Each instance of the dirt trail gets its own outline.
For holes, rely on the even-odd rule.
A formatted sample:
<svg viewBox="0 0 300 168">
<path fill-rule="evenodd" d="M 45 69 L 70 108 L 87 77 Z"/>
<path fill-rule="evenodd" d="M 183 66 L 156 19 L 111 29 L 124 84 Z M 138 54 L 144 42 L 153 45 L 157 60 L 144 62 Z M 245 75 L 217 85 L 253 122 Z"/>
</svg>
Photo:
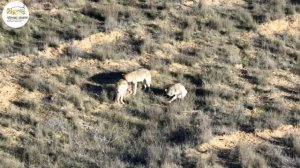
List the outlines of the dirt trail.
<svg viewBox="0 0 300 168">
<path fill-rule="evenodd" d="M 213 138 L 208 142 L 200 145 L 197 149 L 188 149 L 186 155 L 189 157 L 194 157 L 196 156 L 205 157 L 209 152 L 217 150 L 221 150 L 232 149 L 239 145 L 239 143 L 244 142 L 251 144 L 257 145 L 270 140 L 274 140 L 277 138 L 283 138 L 289 134 L 293 134 L 300 133 L 300 125 L 296 126 L 288 125 L 284 125 L 279 127 L 275 130 L 271 130 L 267 129 L 262 131 L 257 131 L 253 133 L 247 133 L 239 131 L 228 135 L 217 136 Z"/>
</svg>

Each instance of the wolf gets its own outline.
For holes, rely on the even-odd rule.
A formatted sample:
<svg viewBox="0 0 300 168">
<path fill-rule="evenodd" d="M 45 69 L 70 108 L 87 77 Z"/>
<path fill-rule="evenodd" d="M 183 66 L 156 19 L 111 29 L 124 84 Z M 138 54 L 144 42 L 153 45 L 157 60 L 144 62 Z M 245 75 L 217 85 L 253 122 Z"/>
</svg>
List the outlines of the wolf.
<svg viewBox="0 0 300 168">
<path fill-rule="evenodd" d="M 139 82 L 143 82 L 144 87 L 145 91 L 146 89 L 150 90 L 151 80 L 151 74 L 149 70 L 144 68 L 142 68 L 128 73 L 123 76 L 123 77 L 128 83 L 132 83 L 134 84 L 133 93 L 131 94 L 136 95 L 137 87 L 137 83 Z"/>
<path fill-rule="evenodd" d="M 177 83 L 172 85 L 167 89 L 165 89 L 166 94 L 171 97 L 172 97 L 172 99 L 168 101 L 170 103 L 177 99 L 178 98 L 183 100 L 186 95 L 187 95 L 187 91 L 185 87 L 180 83 Z"/>
<path fill-rule="evenodd" d="M 126 80 L 122 79 L 120 79 L 116 85 L 116 100 L 118 104 L 125 104 L 124 101 L 124 97 L 128 88 L 128 82 Z"/>
</svg>

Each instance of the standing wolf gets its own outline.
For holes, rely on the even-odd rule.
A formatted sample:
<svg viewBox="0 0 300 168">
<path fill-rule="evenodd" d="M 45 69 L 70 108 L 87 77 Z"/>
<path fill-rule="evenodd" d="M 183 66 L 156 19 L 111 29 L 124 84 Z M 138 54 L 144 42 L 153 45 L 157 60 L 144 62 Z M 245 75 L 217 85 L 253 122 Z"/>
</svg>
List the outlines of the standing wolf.
<svg viewBox="0 0 300 168">
<path fill-rule="evenodd" d="M 180 83 L 177 83 L 171 86 L 167 89 L 165 89 L 166 92 L 168 96 L 173 97 L 172 99 L 168 101 L 170 103 L 177 99 L 177 98 L 182 99 L 184 99 L 185 95 L 186 97 L 187 92 L 186 88 Z"/>
<path fill-rule="evenodd" d="M 122 79 L 117 83 L 116 90 L 116 100 L 118 104 L 125 104 L 123 98 L 124 100 L 124 97 L 128 88 L 128 82 L 126 80 Z"/>
<path fill-rule="evenodd" d="M 136 95 L 137 85 L 138 82 L 143 82 L 144 88 L 145 89 L 150 89 L 151 81 L 151 75 L 150 71 L 144 68 L 143 68 L 130 72 L 124 75 L 124 79 L 129 83 L 133 83 L 134 84 L 133 95 Z"/>
</svg>

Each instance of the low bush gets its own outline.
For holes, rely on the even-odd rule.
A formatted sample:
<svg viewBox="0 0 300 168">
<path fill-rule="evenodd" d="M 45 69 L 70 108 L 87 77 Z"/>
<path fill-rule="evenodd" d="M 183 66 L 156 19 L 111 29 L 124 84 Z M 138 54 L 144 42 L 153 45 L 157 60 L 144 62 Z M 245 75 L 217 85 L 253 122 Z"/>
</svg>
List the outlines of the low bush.
<svg viewBox="0 0 300 168">
<path fill-rule="evenodd" d="M 80 47 L 81 46 L 70 45 L 72 46 L 68 46 L 65 51 L 67 56 L 71 58 L 72 59 L 79 58 L 77 57 L 81 57 L 85 54 L 84 53 Z"/>
<path fill-rule="evenodd" d="M 12 156 L 9 154 L 1 151 L 0 154 L 0 163 L 3 167 L 10 168 L 23 168 L 25 167 L 24 163 L 22 163 L 13 156 Z"/>
<path fill-rule="evenodd" d="M 264 157 L 258 153 L 256 153 L 254 147 L 250 145 L 245 143 L 242 143 L 238 145 L 239 151 L 240 160 L 242 167 L 252 167 L 267 168 L 268 166 L 266 161 Z"/>
<path fill-rule="evenodd" d="M 95 45 L 97 46 L 93 47 L 93 51 L 90 55 L 89 57 L 95 59 L 100 60 L 98 61 L 113 60 L 118 60 L 124 58 L 126 58 L 126 53 L 121 50 L 118 50 L 118 47 L 113 44 L 109 44 L 111 45 L 101 45 L 103 46 Z"/>
<path fill-rule="evenodd" d="M 295 136 L 294 134 L 293 141 L 293 147 L 296 153 L 300 156 L 300 136 L 296 134 Z"/>
<path fill-rule="evenodd" d="M 22 99 L 20 100 L 12 102 L 17 106 L 21 108 L 24 108 L 29 110 L 33 112 L 37 111 L 39 107 L 39 106 L 37 102 L 26 99 Z"/>
<path fill-rule="evenodd" d="M 251 30 L 255 30 L 256 28 L 256 24 L 252 17 L 252 15 L 246 10 L 240 9 L 242 10 L 237 10 L 236 13 L 233 13 L 233 19 L 237 20 L 238 22 L 238 23 L 237 27 L 241 29 Z"/>
<path fill-rule="evenodd" d="M 20 80 L 19 84 L 23 87 L 29 90 L 30 91 L 35 91 L 37 90 L 41 92 L 50 93 L 54 93 L 58 91 L 59 89 L 59 87 L 54 83 L 56 82 L 45 80 L 41 77 L 38 75 L 34 74 L 26 77 L 22 77 L 24 78 Z"/>
<path fill-rule="evenodd" d="M 83 7 L 81 13 L 82 11 L 82 15 L 83 14 L 96 19 L 100 21 L 105 21 L 105 16 L 103 12 L 103 11 L 97 9 L 97 8 L 92 6 L 91 4 L 87 4 L 87 5 Z"/>
<path fill-rule="evenodd" d="M 173 61 L 176 63 L 182 64 L 188 66 L 193 66 L 196 62 L 197 64 L 198 59 L 197 57 L 182 55 L 178 55 L 173 57 Z"/>
</svg>

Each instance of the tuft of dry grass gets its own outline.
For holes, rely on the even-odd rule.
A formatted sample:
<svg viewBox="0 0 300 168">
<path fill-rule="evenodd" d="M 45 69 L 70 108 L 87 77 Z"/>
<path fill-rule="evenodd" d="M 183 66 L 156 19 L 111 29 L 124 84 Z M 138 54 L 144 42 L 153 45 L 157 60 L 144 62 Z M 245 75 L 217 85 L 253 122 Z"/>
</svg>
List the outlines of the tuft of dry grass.
<svg viewBox="0 0 300 168">
<path fill-rule="evenodd" d="M 298 135 L 294 135 L 293 140 L 293 147 L 297 154 L 300 156 L 300 138 L 299 133 Z"/>
<path fill-rule="evenodd" d="M 25 167 L 24 163 L 22 163 L 17 159 L 13 156 L 12 156 L 9 154 L 1 151 L 0 154 L 1 158 L 0 156 L 0 162 L 1 166 L 8 168 L 23 168 Z"/>
<path fill-rule="evenodd" d="M 253 146 L 252 146 L 248 144 L 242 143 L 238 145 L 240 160 L 242 167 L 250 167 L 266 168 L 268 167 L 267 163 L 265 159 L 262 155 L 259 154 L 254 151 Z"/>
</svg>

